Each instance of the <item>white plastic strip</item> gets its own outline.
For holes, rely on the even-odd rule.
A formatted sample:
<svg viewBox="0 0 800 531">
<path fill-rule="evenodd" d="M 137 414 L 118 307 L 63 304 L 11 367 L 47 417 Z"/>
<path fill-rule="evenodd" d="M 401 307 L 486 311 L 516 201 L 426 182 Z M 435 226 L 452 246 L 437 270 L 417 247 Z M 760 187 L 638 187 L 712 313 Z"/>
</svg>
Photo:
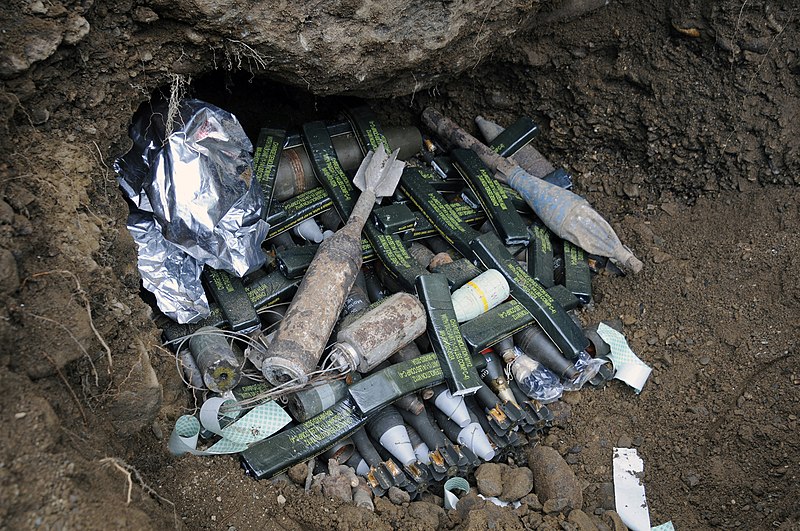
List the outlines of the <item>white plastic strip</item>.
<svg viewBox="0 0 800 531">
<path fill-rule="evenodd" d="M 458 477 L 453 477 L 446 481 L 443 487 L 444 491 L 444 505 L 445 509 L 450 510 L 455 509 L 458 502 L 459 498 L 453 491 L 461 491 L 464 495 L 470 492 L 470 485 L 465 479 Z"/>
<path fill-rule="evenodd" d="M 651 531 L 648 505 L 646 499 L 644 485 L 642 480 L 644 468 L 642 459 L 638 455 L 636 449 L 630 448 L 614 448 L 613 467 L 614 490 L 616 511 L 622 520 L 631 531 Z"/>
</svg>

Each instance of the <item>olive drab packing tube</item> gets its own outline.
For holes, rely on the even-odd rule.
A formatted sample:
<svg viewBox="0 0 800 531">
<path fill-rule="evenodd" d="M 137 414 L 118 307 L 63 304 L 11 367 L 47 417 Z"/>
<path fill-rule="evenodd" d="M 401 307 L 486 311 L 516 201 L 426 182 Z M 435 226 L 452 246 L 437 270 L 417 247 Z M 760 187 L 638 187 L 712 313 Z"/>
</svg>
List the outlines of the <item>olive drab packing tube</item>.
<svg viewBox="0 0 800 531">
<path fill-rule="evenodd" d="M 382 407 L 406 394 L 441 383 L 444 379 L 444 374 L 436 354 L 430 353 L 408 361 L 393 365 L 372 373 L 349 388 L 349 393 L 362 412 L 369 413 Z"/>
<path fill-rule="evenodd" d="M 272 200 L 283 201 L 316 187 L 318 183 L 311 166 L 308 155 L 303 146 L 301 135 L 292 133 L 286 139 L 277 172 Z M 331 139 L 335 154 L 345 171 L 355 170 L 361 163 L 365 155 L 360 146 L 349 122 L 339 122 L 327 125 L 326 129 Z M 385 132 L 391 144 L 400 149 L 399 159 L 405 160 L 421 150 L 422 140 L 419 130 L 412 126 L 388 127 Z"/>
<path fill-rule="evenodd" d="M 580 306 L 582 304 L 577 297 L 565 287 L 559 284 L 546 288 L 547 293 L 562 307 L 567 311 L 569 311 Z"/>
<path fill-rule="evenodd" d="M 529 144 L 540 132 L 540 128 L 531 118 L 523 116 L 507 128 L 506 128 L 492 139 L 487 138 L 480 126 L 479 120 L 483 117 L 477 117 L 476 121 L 490 148 L 503 157 L 511 157 L 521 149 Z"/>
<path fill-rule="evenodd" d="M 474 393 L 482 385 L 472 361 L 472 358 L 461 335 L 453 306 L 447 278 L 440 274 L 431 274 L 417 278 L 417 294 L 426 309 L 428 320 L 428 335 L 434 350 L 440 361 L 444 372 L 446 382 L 455 395 L 460 396 Z"/>
<path fill-rule="evenodd" d="M 531 313 L 517 301 L 512 299 L 467 322 L 460 325 L 461 334 L 470 351 L 474 354 L 492 346 L 535 322 Z"/>
<path fill-rule="evenodd" d="M 366 422 L 366 416 L 358 408 L 350 397 L 346 398 L 309 420 L 257 443 L 242 452 L 240 457 L 247 472 L 257 479 L 268 478 L 298 463 L 309 459 L 324 452 L 343 438 L 347 437 Z"/>
<path fill-rule="evenodd" d="M 322 187 L 317 186 L 294 197 L 272 208 L 267 221 L 270 225 L 269 238 L 273 238 L 309 219 L 330 209 L 332 205 L 331 199 Z"/>
<path fill-rule="evenodd" d="M 563 249 L 564 255 L 564 286 L 584 304 L 590 302 L 592 296 L 591 291 L 591 274 L 585 252 L 580 248 L 565 240 Z"/>
<path fill-rule="evenodd" d="M 465 257 L 473 256 L 469 245 L 472 240 L 480 234 L 466 223 L 455 212 L 451 204 L 424 179 L 417 168 L 406 167 L 401 178 L 400 187 L 403 192 L 425 216 L 429 221 L 451 245 Z"/>
<path fill-rule="evenodd" d="M 309 244 L 307 245 L 296 246 L 285 249 L 278 250 L 275 255 L 276 261 L 281 273 L 290 279 L 300 279 L 303 275 L 312 261 L 319 248 L 318 244 Z"/>
<path fill-rule="evenodd" d="M 310 420 L 255 444 L 240 454 L 246 469 L 259 479 L 269 477 L 298 463 L 324 452 L 339 440 L 348 436 L 367 421 L 367 415 L 381 409 L 401 396 L 442 382 L 444 377 L 441 367 L 435 354 L 427 355 L 377 371 L 350 386 L 346 397 Z"/>
<path fill-rule="evenodd" d="M 263 128 L 260 132 L 255 148 L 253 158 L 253 165 L 254 175 L 260 184 L 265 201 L 264 216 L 266 220 L 273 204 L 273 194 L 282 152 L 286 139 L 286 132 L 282 130 Z"/>
<path fill-rule="evenodd" d="M 258 277 L 244 284 L 244 289 L 251 304 L 258 311 L 283 302 L 290 300 L 297 290 L 299 279 L 289 279 L 279 271 L 275 271 Z M 157 324 L 163 331 L 164 336 L 167 341 L 176 342 L 205 326 L 224 327 L 227 323 L 221 307 L 211 304 L 211 313 L 196 324 L 180 324 L 168 318 L 159 319 Z"/>
<path fill-rule="evenodd" d="M 636 274 L 642 269 L 643 265 L 628 248 L 623 245 L 611 226 L 589 204 L 586 200 L 569 191 L 550 184 L 531 175 L 513 161 L 500 156 L 433 108 L 426 108 L 422 114 L 423 122 L 444 138 L 460 147 L 473 149 L 494 173 L 494 177 L 519 192 L 537 216 L 558 236 L 574 243 L 590 253 L 613 258 Z"/>
<path fill-rule="evenodd" d="M 512 201 L 498 182 L 493 178 L 486 167 L 480 159 L 473 151 L 465 149 L 456 149 L 451 152 L 456 167 L 477 197 L 492 224 L 506 245 L 527 245 L 530 237 L 526 226 L 514 206 Z"/>
<path fill-rule="evenodd" d="M 405 204 L 392 204 L 381 207 L 376 207 L 373 211 L 373 219 L 378 229 L 385 234 L 399 234 L 406 233 L 413 230 L 416 224 L 416 218 L 411 210 Z"/>
<path fill-rule="evenodd" d="M 233 331 L 247 333 L 254 331 L 260 327 L 260 321 L 253 304 L 250 300 L 241 280 L 227 272 L 206 267 L 203 271 L 202 276 L 209 291 L 219 306 L 227 323 Z"/>
<path fill-rule="evenodd" d="M 348 107 L 344 113 L 352 126 L 363 152 L 375 151 L 382 143 L 387 151 L 392 150 L 376 117 L 369 107 L 365 106 Z M 422 143 L 420 138 L 420 148 Z"/>
<path fill-rule="evenodd" d="M 334 207 L 342 219 L 346 219 L 355 204 L 356 190 L 349 181 L 337 160 L 326 129 L 322 122 L 312 122 L 303 126 L 304 137 L 315 173 L 333 201 Z M 363 231 L 377 256 L 386 267 L 397 279 L 406 291 L 412 291 L 414 279 L 419 275 L 427 273 L 409 255 L 402 240 L 398 236 L 391 234 L 382 234 L 372 222 L 364 226 Z"/>
<path fill-rule="evenodd" d="M 554 278 L 553 250 L 550 231 L 545 227 L 537 225 L 533 225 L 530 229 L 532 237 L 527 250 L 527 266 L 529 275 L 541 284 L 546 288 L 552 287 L 555 283 Z"/>
<path fill-rule="evenodd" d="M 304 384 L 315 370 L 347 296 L 362 266 L 361 234 L 377 198 L 392 194 L 405 164 L 396 160 L 397 151 L 389 156 L 382 147 L 366 156 L 353 181 L 362 187 L 361 194 L 353 206 L 344 226 L 321 244 L 271 342 L 261 367 L 262 372 L 267 380 L 276 385 L 289 382 Z M 349 203 L 353 202 L 355 193 L 337 160 L 327 152 L 332 149 L 324 126 L 310 127 L 304 126 L 316 172 L 334 185 L 329 192 L 333 198 L 339 196 Z M 325 135 L 321 141 L 309 140 L 315 135 Z"/>
<path fill-rule="evenodd" d="M 476 277 L 481 274 L 481 270 L 466 258 L 461 258 L 451 262 L 445 263 L 432 268 L 430 272 L 444 274 L 447 278 L 449 283 L 453 289 L 459 289 Z"/>
<path fill-rule="evenodd" d="M 487 269 L 498 269 L 508 280 L 512 296 L 529 311 L 536 321 L 567 358 L 573 360 L 588 346 L 588 341 L 578 327 L 562 307 L 558 305 L 542 286 L 532 278 L 508 252 L 494 234 L 488 233 L 477 237 L 472 243 L 475 255 Z"/>
</svg>

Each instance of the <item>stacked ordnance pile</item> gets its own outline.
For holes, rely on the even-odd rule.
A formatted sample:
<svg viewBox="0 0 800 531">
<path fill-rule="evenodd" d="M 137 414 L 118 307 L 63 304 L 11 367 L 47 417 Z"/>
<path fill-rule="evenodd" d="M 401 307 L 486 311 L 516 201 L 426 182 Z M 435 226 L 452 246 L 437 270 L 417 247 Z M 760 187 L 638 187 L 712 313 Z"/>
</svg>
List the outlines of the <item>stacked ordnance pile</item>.
<svg viewBox="0 0 800 531">
<path fill-rule="evenodd" d="M 477 124 L 488 140 L 485 146 L 429 108 L 422 117 L 434 136 L 424 138 L 415 127 L 383 128 L 368 108 L 347 109 L 341 123 L 307 122 L 297 134 L 264 128 L 255 146 L 250 175 L 243 171 L 239 178 L 261 194 L 257 212 L 268 227 L 257 262 L 244 276 L 199 262 L 198 276 L 210 303 L 193 314 L 165 310 L 158 320 L 186 382 L 205 403 L 197 416 L 181 417 L 169 445 L 174 454 L 239 453 L 247 474 L 267 479 L 324 453 L 330 479 L 352 488 L 356 501 L 400 489 L 411 499 L 454 476 L 467 476 L 483 462 L 525 461 L 525 449 L 553 420 L 547 405 L 586 385 L 599 386 L 614 375 L 609 347 L 595 326 L 584 327 L 572 311 L 592 302 L 591 277 L 603 268 L 619 275 L 618 266 L 636 271 L 642 266 L 595 211 L 571 191 L 571 176 L 553 166 L 528 144 L 539 132 L 537 125 L 525 117 L 505 130 L 481 118 Z"/>
</svg>

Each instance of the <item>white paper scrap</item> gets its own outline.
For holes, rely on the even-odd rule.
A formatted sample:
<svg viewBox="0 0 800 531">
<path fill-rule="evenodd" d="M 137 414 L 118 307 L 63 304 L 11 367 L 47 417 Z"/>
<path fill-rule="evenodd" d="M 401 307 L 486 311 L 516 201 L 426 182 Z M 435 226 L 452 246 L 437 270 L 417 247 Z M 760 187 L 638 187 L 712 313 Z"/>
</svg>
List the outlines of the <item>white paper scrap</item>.
<svg viewBox="0 0 800 531">
<path fill-rule="evenodd" d="M 624 336 L 617 331 L 601 322 L 597 329 L 597 334 L 610 346 L 610 353 L 608 356 L 614 366 L 615 372 L 614 378 L 619 379 L 635 389 L 637 393 L 640 393 L 650 374 L 653 370 L 637 357 L 630 348 Z"/>
<path fill-rule="evenodd" d="M 637 450 L 632 448 L 614 448 L 613 467 L 614 490 L 616 511 L 622 520 L 631 531 L 651 531 L 649 511 L 646 499 L 644 485 L 642 481 L 644 468 L 642 459 L 638 455 Z"/>
</svg>

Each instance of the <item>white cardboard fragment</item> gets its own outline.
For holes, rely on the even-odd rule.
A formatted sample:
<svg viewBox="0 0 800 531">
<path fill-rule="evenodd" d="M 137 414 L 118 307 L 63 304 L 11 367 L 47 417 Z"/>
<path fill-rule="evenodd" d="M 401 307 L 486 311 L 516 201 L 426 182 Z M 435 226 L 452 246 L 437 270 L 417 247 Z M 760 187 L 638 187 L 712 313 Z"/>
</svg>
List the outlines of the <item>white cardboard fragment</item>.
<svg viewBox="0 0 800 531">
<path fill-rule="evenodd" d="M 608 356 L 614 366 L 615 372 L 614 378 L 622 381 L 635 389 L 637 393 L 640 393 L 650 374 L 653 370 L 640 359 L 636 355 L 630 348 L 624 336 L 619 332 L 608 326 L 603 323 L 599 323 L 597 330 L 597 334 L 610 346 L 610 353 Z"/>
<path fill-rule="evenodd" d="M 638 455 L 637 450 L 632 448 L 614 448 L 613 467 L 614 490 L 616 511 L 622 520 L 631 531 L 651 531 L 648 505 L 646 499 L 644 485 L 642 481 L 643 471 L 643 461 Z"/>
</svg>

